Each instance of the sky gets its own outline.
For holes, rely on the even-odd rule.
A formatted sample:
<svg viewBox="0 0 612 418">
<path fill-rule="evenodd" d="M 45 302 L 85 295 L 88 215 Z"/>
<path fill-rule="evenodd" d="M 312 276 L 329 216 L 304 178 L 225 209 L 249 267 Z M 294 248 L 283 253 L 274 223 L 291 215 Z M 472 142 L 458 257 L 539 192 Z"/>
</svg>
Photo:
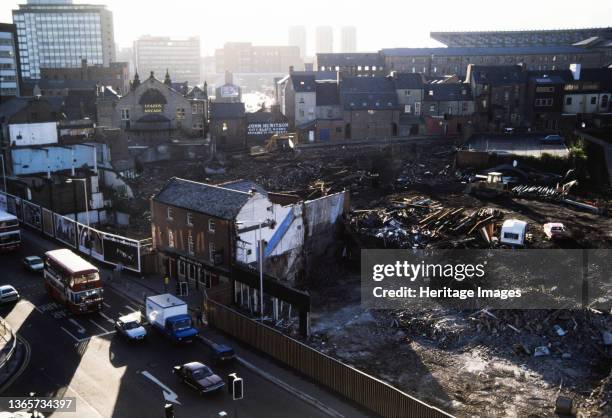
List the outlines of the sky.
<svg viewBox="0 0 612 418">
<path fill-rule="evenodd" d="M 570 28 L 612 26 L 612 0 L 583 0 L 578 3 L 565 0 L 514 0 L 510 2 L 495 0 L 437 0 L 433 1 L 389 0 L 378 1 L 350 0 L 163 0 L 74 0 L 74 3 L 106 4 L 114 15 L 115 40 L 119 46 L 130 46 L 133 40 L 144 34 L 177 37 L 200 36 L 203 55 L 211 55 L 227 41 L 249 41 L 257 45 L 286 45 L 288 41 L 288 26 L 303 25 L 307 27 L 307 49 L 309 54 L 313 53 L 315 28 L 319 25 L 330 25 L 334 27 L 335 51 L 339 46 L 339 34 L 341 26 L 350 25 L 357 27 L 357 47 L 359 51 L 376 51 L 382 48 L 441 46 L 429 38 L 429 31 L 470 30 L 513 30 Z M 0 22 L 12 22 L 11 10 L 26 1 L 1 0 L 0 5 Z"/>
</svg>

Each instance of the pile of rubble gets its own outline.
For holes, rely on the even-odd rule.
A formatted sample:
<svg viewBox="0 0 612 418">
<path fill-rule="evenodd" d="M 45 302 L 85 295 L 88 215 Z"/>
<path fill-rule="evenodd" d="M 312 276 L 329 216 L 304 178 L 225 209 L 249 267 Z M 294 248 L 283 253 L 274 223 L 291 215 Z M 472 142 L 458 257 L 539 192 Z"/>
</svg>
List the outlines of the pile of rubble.
<svg viewBox="0 0 612 418">
<path fill-rule="evenodd" d="M 390 205 L 383 208 L 353 211 L 349 220 L 349 230 L 355 234 L 372 237 L 381 242 L 384 248 L 484 248 L 489 247 L 494 240 L 495 223 L 501 219 L 503 215 L 499 209 L 491 208 L 482 208 L 469 210 L 463 207 L 445 207 L 438 202 L 423 196 L 416 196 L 391 201 Z"/>
</svg>

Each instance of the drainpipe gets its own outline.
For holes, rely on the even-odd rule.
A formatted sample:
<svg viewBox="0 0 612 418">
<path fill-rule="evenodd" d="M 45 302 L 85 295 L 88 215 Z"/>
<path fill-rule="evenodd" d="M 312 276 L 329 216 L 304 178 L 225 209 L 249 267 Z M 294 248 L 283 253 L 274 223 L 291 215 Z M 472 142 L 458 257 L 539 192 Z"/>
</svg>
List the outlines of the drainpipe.
<svg viewBox="0 0 612 418">
<path fill-rule="evenodd" d="M 71 176 L 74 177 L 75 175 L 75 157 L 74 146 L 72 146 L 71 149 Z"/>
</svg>

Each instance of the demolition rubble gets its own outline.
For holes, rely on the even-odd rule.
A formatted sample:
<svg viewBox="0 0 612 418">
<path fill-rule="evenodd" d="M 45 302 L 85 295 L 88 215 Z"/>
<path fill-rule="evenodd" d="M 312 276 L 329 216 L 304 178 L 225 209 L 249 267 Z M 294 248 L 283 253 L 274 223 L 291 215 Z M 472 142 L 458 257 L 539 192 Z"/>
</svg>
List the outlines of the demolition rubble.
<svg viewBox="0 0 612 418">
<path fill-rule="evenodd" d="M 255 156 L 226 156 L 216 174 L 207 174 L 200 161 L 146 164 L 140 177 L 130 182 L 136 196 L 133 208 L 148 208 L 148 197 L 160 189 L 166 179 L 173 176 L 209 183 L 219 183 L 239 179 L 250 179 L 269 191 L 311 199 L 348 189 L 350 196 L 350 210 L 336 248 L 329 251 L 329 261 L 316 265 L 304 287 L 312 294 L 311 337 L 305 342 L 322 351 L 459 416 L 553 416 L 557 399 L 568 399 L 586 416 L 597 416 L 612 405 L 610 370 L 612 320 L 609 313 L 590 309 L 579 311 L 512 311 L 431 309 L 416 311 L 363 310 L 360 303 L 359 250 L 365 248 L 429 249 L 434 248 L 609 248 L 612 239 L 608 196 L 585 190 L 566 173 L 542 174 L 522 167 L 526 175 L 518 175 L 501 166 L 490 172 L 455 167 L 453 143 L 442 141 L 386 147 L 334 147 Z M 503 242 L 503 228 L 517 228 L 522 232 L 520 242 Z M 547 225 L 563 224 L 563 239 L 545 229 Z"/>
</svg>

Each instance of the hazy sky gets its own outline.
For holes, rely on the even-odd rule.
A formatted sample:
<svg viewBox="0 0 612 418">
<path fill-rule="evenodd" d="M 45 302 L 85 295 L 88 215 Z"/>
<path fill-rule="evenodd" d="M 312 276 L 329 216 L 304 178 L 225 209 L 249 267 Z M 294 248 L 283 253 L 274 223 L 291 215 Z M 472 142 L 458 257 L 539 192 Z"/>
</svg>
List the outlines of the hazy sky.
<svg viewBox="0 0 612 418">
<path fill-rule="evenodd" d="M 77 3 L 106 4 L 114 14 L 115 40 L 121 46 L 129 46 L 134 39 L 143 34 L 182 37 L 200 35 L 203 54 L 211 54 L 226 41 L 249 41 L 259 45 L 287 44 L 289 25 L 306 25 L 308 52 L 313 53 L 314 29 L 317 25 L 331 25 L 335 27 L 335 48 L 338 48 L 339 28 L 344 25 L 357 26 L 357 42 L 359 51 L 375 51 L 384 47 L 405 47 L 440 46 L 429 38 L 429 30 L 513 30 L 541 28 L 545 29 L 612 26 L 612 0 L 584 0 L 577 2 L 562 0 L 514 0 L 510 1 L 488 0 L 445 0 L 423 1 L 399 0 L 366 1 L 358 0 L 187 0 L 95 0 L 87 1 L 73 0 Z M 0 22 L 12 22 L 11 10 L 24 1 L 2 0 L 0 6 Z"/>
</svg>

